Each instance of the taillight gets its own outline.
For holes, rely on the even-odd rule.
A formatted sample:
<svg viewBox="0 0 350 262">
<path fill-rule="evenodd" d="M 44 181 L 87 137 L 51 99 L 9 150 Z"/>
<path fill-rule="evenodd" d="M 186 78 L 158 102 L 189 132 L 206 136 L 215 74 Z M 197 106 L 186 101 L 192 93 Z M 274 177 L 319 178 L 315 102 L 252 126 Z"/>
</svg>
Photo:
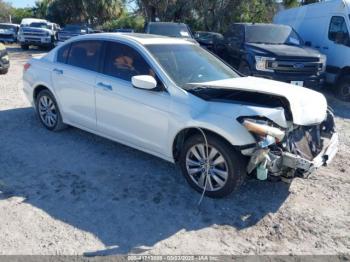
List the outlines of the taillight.
<svg viewBox="0 0 350 262">
<path fill-rule="evenodd" d="M 30 63 L 26 63 L 25 65 L 24 63 L 24 72 L 25 72 L 30 68 L 31 64 Z"/>
</svg>

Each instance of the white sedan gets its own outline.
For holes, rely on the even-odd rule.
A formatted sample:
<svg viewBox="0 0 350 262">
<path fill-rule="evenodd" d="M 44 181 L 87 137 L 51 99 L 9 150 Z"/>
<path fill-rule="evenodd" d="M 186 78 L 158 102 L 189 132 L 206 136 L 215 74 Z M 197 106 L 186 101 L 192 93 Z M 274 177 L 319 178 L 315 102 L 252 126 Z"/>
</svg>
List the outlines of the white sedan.
<svg viewBox="0 0 350 262">
<path fill-rule="evenodd" d="M 76 37 L 57 47 L 41 59 L 31 59 L 24 67 L 24 93 L 35 108 L 41 122 L 48 130 L 57 131 L 68 125 L 77 127 L 179 164 L 186 179 L 193 188 L 211 197 L 221 197 L 226 196 L 241 185 L 246 174 L 256 174 L 259 179 L 264 180 L 270 176 L 292 178 L 296 176 L 305 177 L 317 168 L 330 162 L 337 151 L 338 138 L 335 129 L 333 115 L 327 108 L 327 102 L 322 94 L 308 89 L 270 80 L 242 76 L 212 54 L 198 46 L 185 40 L 150 35 L 110 33 Z"/>
</svg>

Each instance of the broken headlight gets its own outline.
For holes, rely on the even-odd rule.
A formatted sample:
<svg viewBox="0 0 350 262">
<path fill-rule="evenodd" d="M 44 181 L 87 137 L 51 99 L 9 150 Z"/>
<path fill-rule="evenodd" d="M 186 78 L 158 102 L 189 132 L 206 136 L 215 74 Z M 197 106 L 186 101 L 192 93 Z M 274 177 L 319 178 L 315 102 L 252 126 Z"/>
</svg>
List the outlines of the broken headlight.
<svg viewBox="0 0 350 262">
<path fill-rule="evenodd" d="M 246 118 L 241 122 L 244 127 L 250 132 L 259 138 L 261 138 L 259 142 L 264 142 L 268 144 L 273 144 L 273 143 L 282 141 L 285 136 L 285 131 L 284 131 L 279 128 L 272 126 L 272 125 L 269 121 L 265 120 L 259 120 L 248 118 Z"/>
</svg>

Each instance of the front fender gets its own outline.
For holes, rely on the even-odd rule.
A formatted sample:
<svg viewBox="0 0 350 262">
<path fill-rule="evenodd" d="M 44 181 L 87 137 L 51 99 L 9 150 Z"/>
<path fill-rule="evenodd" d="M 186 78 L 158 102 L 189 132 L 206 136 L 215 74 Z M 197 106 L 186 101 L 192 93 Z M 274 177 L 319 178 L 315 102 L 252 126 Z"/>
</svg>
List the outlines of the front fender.
<svg viewBox="0 0 350 262">
<path fill-rule="evenodd" d="M 185 125 L 178 129 L 169 129 L 173 131 L 169 135 L 169 150 L 168 154 L 173 156 L 173 147 L 176 139 L 178 135 L 182 132 L 186 130 L 192 129 L 196 129 L 200 128 L 204 131 L 209 131 L 221 137 L 227 141 L 234 146 L 241 146 L 255 143 L 256 142 L 254 138 L 239 122 L 232 118 L 224 117 L 219 115 L 213 114 L 206 114 L 193 120 L 186 123 Z"/>
</svg>

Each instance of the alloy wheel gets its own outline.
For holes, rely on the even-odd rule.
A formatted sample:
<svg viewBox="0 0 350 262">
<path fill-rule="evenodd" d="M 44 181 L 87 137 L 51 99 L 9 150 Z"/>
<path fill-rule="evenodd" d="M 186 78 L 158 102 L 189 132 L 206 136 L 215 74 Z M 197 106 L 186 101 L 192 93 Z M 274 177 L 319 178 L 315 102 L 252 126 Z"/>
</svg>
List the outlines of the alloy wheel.
<svg viewBox="0 0 350 262">
<path fill-rule="evenodd" d="M 55 126 L 57 122 L 58 116 L 55 104 L 54 101 L 48 96 L 45 95 L 41 96 L 39 100 L 38 107 L 40 117 L 43 122 L 47 127 L 51 128 Z"/>
<path fill-rule="evenodd" d="M 187 151 L 186 158 L 186 166 L 188 174 L 196 185 L 203 189 L 206 188 L 206 191 L 217 191 L 223 188 L 227 181 L 229 172 L 228 167 L 226 160 L 223 156 L 219 151 L 219 150 L 212 146 L 208 146 L 208 149 L 205 144 L 196 144 Z"/>
</svg>

